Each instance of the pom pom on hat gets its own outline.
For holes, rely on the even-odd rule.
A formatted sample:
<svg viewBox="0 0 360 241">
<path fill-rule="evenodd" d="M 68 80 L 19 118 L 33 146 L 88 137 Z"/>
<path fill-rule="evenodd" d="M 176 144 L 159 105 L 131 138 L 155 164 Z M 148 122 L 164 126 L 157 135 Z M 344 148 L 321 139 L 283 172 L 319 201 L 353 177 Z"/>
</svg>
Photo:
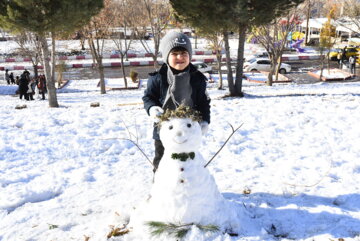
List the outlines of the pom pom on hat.
<svg viewBox="0 0 360 241">
<path fill-rule="evenodd" d="M 162 39 L 159 47 L 162 54 L 163 59 L 167 64 L 168 62 L 168 57 L 171 50 L 175 48 L 180 47 L 184 48 L 189 54 L 190 62 L 192 58 L 192 48 L 191 43 L 188 37 L 184 34 L 179 32 L 174 31 L 170 31 L 172 32 L 167 33 Z"/>
</svg>

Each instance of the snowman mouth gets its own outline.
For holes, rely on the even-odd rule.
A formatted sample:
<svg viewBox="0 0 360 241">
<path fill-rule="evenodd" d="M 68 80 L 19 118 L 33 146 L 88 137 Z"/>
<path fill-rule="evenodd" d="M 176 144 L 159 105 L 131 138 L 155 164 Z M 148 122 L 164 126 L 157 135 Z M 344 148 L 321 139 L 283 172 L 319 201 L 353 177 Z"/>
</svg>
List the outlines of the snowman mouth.
<svg viewBox="0 0 360 241">
<path fill-rule="evenodd" d="M 178 140 L 174 139 L 173 141 L 178 144 L 182 144 L 188 141 L 187 140 L 187 139 L 182 140 Z"/>
</svg>

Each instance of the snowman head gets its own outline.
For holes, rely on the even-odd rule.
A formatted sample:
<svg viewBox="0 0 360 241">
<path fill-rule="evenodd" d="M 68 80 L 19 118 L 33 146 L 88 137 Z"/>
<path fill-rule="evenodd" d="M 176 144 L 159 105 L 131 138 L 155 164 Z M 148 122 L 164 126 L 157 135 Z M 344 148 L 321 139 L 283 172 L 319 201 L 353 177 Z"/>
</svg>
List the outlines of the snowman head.
<svg viewBox="0 0 360 241">
<path fill-rule="evenodd" d="M 201 144 L 202 136 L 201 128 L 199 122 L 201 119 L 200 115 L 195 111 L 187 107 L 181 105 L 174 111 L 167 110 L 162 118 L 160 126 L 160 138 L 165 149 L 172 152 L 192 152 L 196 151 L 200 148 Z"/>
</svg>

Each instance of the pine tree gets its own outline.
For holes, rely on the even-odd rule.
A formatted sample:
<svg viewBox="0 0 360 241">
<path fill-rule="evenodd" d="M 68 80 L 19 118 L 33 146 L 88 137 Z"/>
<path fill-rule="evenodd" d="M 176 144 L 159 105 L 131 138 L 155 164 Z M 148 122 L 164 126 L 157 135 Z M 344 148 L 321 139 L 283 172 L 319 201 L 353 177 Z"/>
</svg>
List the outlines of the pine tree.
<svg viewBox="0 0 360 241">
<path fill-rule="evenodd" d="M 169 1 L 179 17 L 194 27 L 198 27 L 204 31 L 220 31 L 226 34 L 230 30 L 237 30 L 239 35 L 237 62 L 237 67 L 235 83 L 230 82 L 233 79 L 228 76 L 230 95 L 235 96 L 243 96 L 242 91 L 242 80 L 244 56 L 244 46 L 246 38 L 246 33 L 250 26 L 266 23 L 279 16 L 286 10 L 295 6 L 304 1 L 305 0 L 275 0 L 271 1 L 267 0 L 210 0 L 206 1 L 200 0 L 194 0 L 190 1 L 186 0 L 171 0 Z M 228 54 L 227 36 L 224 34 L 225 49 Z M 227 71 L 231 71 L 230 65 Z M 227 55 L 227 59 L 231 56 Z"/>
<path fill-rule="evenodd" d="M 228 71 L 228 82 L 230 94 L 236 96 L 236 92 L 231 67 L 229 40 L 229 32 L 237 29 L 237 25 L 232 20 L 229 16 L 233 15 L 232 9 L 234 9 L 236 1 L 230 0 L 210 0 L 206 1 L 196 0 L 191 1 L 181 0 L 169 0 L 175 12 L 176 18 L 195 28 L 204 35 L 211 36 L 217 36 L 219 33 L 223 35 L 226 55 L 226 63 Z"/>
<path fill-rule="evenodd" d="M 103 0 L 18 0 L 10 0 L 6 1 L 1 1 L 0 9 L 0 27 L 4 28 L 12 32 L 18 32 L 27 31 L 35 33 L 41 43 L 43 64 L 47 81 L 48 97 L 50 107 L 58 107 L 55 84 L 55 36 L 59 34 L 69 33 L 80 27 L 88 22 L 92 16 L 99 12 L 103 5 Z M 51 58 L 52 68 L 50 67 L 49 58 L 49 49 L 46 37 L 50 35 L 52 39 L 52 43 Z"/>
</svg>

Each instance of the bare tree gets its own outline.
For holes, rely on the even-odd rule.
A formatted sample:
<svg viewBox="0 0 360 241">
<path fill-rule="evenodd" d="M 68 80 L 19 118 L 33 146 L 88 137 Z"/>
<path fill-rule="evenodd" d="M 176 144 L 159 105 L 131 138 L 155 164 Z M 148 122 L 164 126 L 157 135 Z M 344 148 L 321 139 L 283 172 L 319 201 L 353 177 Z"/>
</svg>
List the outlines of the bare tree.
<svg viewBox="0 0 360 241">
<path fill-rule="evenodd" d="M 124 80 L 125 88 L 127 88 L 127 80 L 125 71 L 124 58 L 127 58 L 128 52 L 135 37 L 134 24 L 136 17 L 136 12 L 134 12 L 134 8 L 132 6 L 133 2 L 130 0 L 118 0 L 114 5 L 113 9 L 116 16 L 114 21 L 115 26 L 120 27 L 122 31 L 118 31 L 115 27 L 113 33 L 113 41 L 115 45 L 120 56 L 122 72 Z M 127 37 L 130 36 L 130 38 Z"/>
<path fill-rule="evenodd" d="M 346 20 L 344 21 L 339 21 L 338 23 L 342 26 L 346 28 L 351 32 L 360 33 L 360 2 L 357 0 L 342 0 L 343 2 L 342 1 L 343 20 Z"/>
<path fill-rule="evenodd" d="M 218 89 L 223 89 L 223 83 L 221 67 L 222 57 L 222 51 L 224 43 L 223 37 L 224 37 L 222 33 L 218 32 L 219 33 L 212 33 L 202 34 L 200 31 L 200 36 L 204 36 L 209 42 L 209 48 L 213 51 L 215 51 L 216 58 L 219 71 L 219 84 Z"/>
<path fill-rule="evenodd" d="M 100 94 L 106 94 L 105 84 L 104 69 L 103 60 L 105 41 L 109 36 L 109 30 L 114 20 L 114 16 L 112 13 L 113 9 L 112 8 L 112 0 L 104 0 L 104 8 L 100 12 L 100 13 L 92 18 L 87 26 L 83 30 L 87 39 L 88 44 L 92 55 L 95 66 L 98 69 L 100 77 Z"/>
<path fill-rule="evenodd" d="M 16 36 L 15 41 L 18 44 L 19 48 L 19 52 L 21 56 L 29 59 L 31 60 L 34 71 L 34 75 L 36 79 L 38 76 L 38 65 L 42 62 L 41 55 L 41 45 L 38 38 L 34 33 L 30 32 L 23 32 Z"/>
<path fill-rule="evenodd" d="M 171 7 L 168 0 L 144 0 L 137 2 L 138 12 L 139 16 L 138 17 L 139 22 L 136 25 L 135 29 L 137 34 L 140 39 L 142 45 L 147 53 L 151 54 L 154 64 L 155 69 L 159 68 L 158 67 L 157 59 L 159 54 L 159 49 L 160 41 L 163 35 L 164 30 L 168 25 L 170 21 L 171 12 L 170 11 Z M 148 25 L 150 28 L 150 32 L 153 43 L 154 49 L 152 50 L 149 45 L 145 40 L 146 36 L 148 33 Z"/>
<path fill-rule="evenodd" d="M 305 22 L 306 20 L 305 40 L 305 45 L 308 45 L 309 43 L 309 23 L 311 16 L 311 11 L 314 5 L 314 2 L 317 0 L 305 0 L 305 2 L 299 6 L 299 11 L 306 17 Z"/>
<path fill-rule="evenodd" d="M 74 35 L 73 39 L 76 39 L 80 41 L 80 44 L 81 50 L 85 50 L 86 37 L 84 33 L 83 29 L 80 29 L 75 32 L 75 37 Z"/>
<path fill-rule="evenodd" d="M 288 42 L 288 37 L 289 33 L 293 30 L 298 22 L 297 17 L 295 14 L 295 10 L 291 10 L 284 18 L 278 18 L 274 19 L 271 23 L 263 25 L 253 29 L 252 31 L 260 43 L 266 50 L 269 56 L 271 63 L 271 69 L 268 75 L 267 85 L 271 86 L 273 82 L 273 75 L 276 74 L 276 80 L 278 79 L 278 75 L 280 68 L 282 55 L 286 46 Z"/>
</svg>

